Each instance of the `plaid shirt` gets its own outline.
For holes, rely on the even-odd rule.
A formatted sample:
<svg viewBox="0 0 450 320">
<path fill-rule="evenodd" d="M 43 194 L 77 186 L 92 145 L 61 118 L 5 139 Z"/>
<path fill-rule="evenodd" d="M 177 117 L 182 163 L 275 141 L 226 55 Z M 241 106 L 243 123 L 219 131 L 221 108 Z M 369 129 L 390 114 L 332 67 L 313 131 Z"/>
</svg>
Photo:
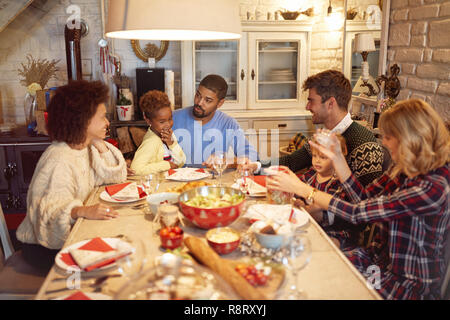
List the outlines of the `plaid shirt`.
<svg viewBox="0 0 450 320">
<path fill-rule="evenodd" d="M 353 247 L 357 244 L 359 235 L 363 228 L 360 226 L 356 226 L 337 216 L 334 219 L 333 224 L 330 224 L 328 212 L 323 210 L 323 219 L 320 223 L 321 226 L 327 234 L 331 237 L 339 239 L 341 251 L 346 248 Z M 299 176 L 300 180 L 317 189 L 332 195 L 336 195 L 345 200 L 346 195 L 343 191 L 339 179 L 333 177 L 325 182 L 318 182 L 317 177 L 317 171 L 312 167 L 307 171 L 303 175 Z"/>
<path fill-rule="evenodd" d="M 367 250 L 360 248 L 347 252 L 347 256 L 364 275 L 370 265 L 377 265 L 381 271 L 381 288 L 377 290 L 384 297 L 388 299 L 440 299 L 440 286 L 443 279 L 445 270 L 444 255 L 444 239 L 445 233 L 450 227 L 450 217 L 449 204 L 450 184 L 449 163 L 424 175 L 409 178 L 402 174 L 392 180 L 387 173 L 364 189 L 354 176 L 349 177 L 342 185 L 352 200 L 352 204 L 334 196 L 330 203 L 328 210 L 353 223 L 370 222 L 382 222 L 383 226 L 380 233 L 378 246 L 371 247 Z"/>
</svg>

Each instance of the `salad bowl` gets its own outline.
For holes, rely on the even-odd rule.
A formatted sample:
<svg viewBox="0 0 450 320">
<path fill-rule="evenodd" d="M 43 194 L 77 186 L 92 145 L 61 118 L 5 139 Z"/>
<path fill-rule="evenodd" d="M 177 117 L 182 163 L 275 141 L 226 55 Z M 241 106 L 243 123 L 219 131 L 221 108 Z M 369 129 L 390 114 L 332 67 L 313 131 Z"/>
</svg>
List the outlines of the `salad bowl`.
<svg viewBox="0 0 450 320">
<path fill-rule="evenodd" d="M 240 215 L 244 207 L 245 196 L 240 190 L 229 187 L 203 186 L 198 188 L 192 189 L 180 194 L 179 203 L 182 214 L 191 222 L 196 226 L 203 229 L 209 229 L 227 226 L 236 220 Z"/>
</svg>

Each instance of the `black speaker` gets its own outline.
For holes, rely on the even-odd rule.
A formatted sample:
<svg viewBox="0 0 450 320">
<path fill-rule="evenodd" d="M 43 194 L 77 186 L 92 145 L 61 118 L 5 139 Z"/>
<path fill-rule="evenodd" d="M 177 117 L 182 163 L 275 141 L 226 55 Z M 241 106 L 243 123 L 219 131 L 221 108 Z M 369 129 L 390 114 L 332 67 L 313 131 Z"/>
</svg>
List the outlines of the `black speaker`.
<svg viewBox="0 0 450 320">
<path fill-rule="evenodd" d="M 136 120 L 143 119 L 142 111 L 139 105 L 141 96 L 147 92 L 151 90 L 159 90 L 165 93 L 165 79 L 164 75 L 165 69 L 163 68 L 136 68 L 137 101 L 136 105 L 138 106 L 137 111 L 135 115 Z"/>
</svg>

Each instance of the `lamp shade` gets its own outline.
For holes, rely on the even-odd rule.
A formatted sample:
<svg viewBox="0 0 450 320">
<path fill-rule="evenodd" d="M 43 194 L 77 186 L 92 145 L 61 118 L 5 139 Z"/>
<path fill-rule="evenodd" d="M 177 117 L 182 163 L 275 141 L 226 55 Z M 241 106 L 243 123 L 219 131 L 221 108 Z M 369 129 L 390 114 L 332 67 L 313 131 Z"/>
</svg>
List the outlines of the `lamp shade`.
<svg viewBox="0 0 450 320">
<path fill-rule="evenodd" d="M 375 51 L 375 43 L 372 34 L 368 33 L 357 33 L 355 36 L 354 47 L 354 51 L 359 53 L 364 52 L 368 52 Z"/>
<path fill-rule="evenodd" d="M 240 38 L 241 28 L 239 10 L 239 0 L 123 0 L 109 0 L 108 17 L 105 33 L 107 37 L 125 39 L 152 40 L 212 40 L 235 39 Z"/>
</svg>

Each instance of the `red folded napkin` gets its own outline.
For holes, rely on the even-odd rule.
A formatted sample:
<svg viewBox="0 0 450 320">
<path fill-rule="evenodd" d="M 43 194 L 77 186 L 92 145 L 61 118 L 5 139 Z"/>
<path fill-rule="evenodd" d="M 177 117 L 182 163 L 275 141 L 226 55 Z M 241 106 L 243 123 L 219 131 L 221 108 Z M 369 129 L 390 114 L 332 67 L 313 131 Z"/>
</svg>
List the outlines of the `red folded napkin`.
<svg viewBox="0 0 450 320">
<path fill-rule="evenodd" d="M 255 182 L 264 187 L 266 187 L 266 176 L 264 175 L 260 175 L 258 176 L 254 176 L 253 178 L 254 182 Z"/>
<path fill-rule="evenodd" d="M 127 182 L 125 183 L 118 184 L 106 186 L 105 189 L 107 193 L 111 196 L 112 196 L 124 188 L 132 182 Z"/>
<path fill-rule="evenodd" d="M 94 238 L 93 239 L 77 249 L 82 250 L 86 250 L 95 251 L 106 252 L 114 250 L 114 248 L 113 248 L 102 239 L 100 237 Z"/>
<path fill-rule="evenodd" d="M 60 258 L 64 263 L 68 266 L 78 267 L 77 263 L 75 262 L 70 254 L 71 253 L 61 253 Z"/>
<path fill-rule="evenodd" d="M 101 238 L 98 237 L 91 240 L 85 244 L 75 250 L 80 250 L 100 252 L 104 252 L 117 251 L 113 248 Z M 90 271 L 101 267 L 106 266 L 127 255 L 132 252 L 124 252 L 123 254 L 119 254 L 120 252 L 116 254 L 109 257 L 99 261 L 90 265 L 88 265 L 83 269 L 86 271 Z M 73 257 L 70 253 L 61 253 L 61 259 L 69 266 L 79 266 Z"/>
<path fill-rule="evenodd" d="M 195 170 L 196 172 L 205 173 L 204 169 L 202 168 Z"/>
<path fill-rule="evenodd" d="M 177 170 L 171 169 L 170 169 L 169 168 L 168 173 L 169 176 L 177 172 L 175 171 Z"/>
<path fill-rule="evenodd" d="M 65 298 L 64 300 L 93 300 L 87 296 L 82 292 L 81 291 L 77 291 L 77 292 Z"/>
</svg>

